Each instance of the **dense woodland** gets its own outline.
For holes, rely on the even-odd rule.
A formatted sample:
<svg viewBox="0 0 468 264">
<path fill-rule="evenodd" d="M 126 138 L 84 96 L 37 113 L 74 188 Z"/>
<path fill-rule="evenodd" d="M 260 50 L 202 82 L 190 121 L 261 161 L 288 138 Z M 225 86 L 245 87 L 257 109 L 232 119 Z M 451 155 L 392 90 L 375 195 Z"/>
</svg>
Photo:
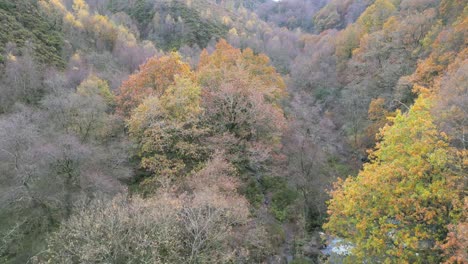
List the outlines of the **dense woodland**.
<svg viewBox="0 0 468 264">
<path fill-rule="evenodd" d="M 436 263 L 468 263 L 468 201 L 467 194 L 468 157 L 468 0 L 51 0 L 0 0 L 0 263 Z"/>
</svg>

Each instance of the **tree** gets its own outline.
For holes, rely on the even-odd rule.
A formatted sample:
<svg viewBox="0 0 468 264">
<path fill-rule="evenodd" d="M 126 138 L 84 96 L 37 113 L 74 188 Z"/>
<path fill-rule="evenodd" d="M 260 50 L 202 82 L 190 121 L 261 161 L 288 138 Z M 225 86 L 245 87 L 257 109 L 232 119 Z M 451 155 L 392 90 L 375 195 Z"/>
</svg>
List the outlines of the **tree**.
<svg viewBox="0 0 468 264">
<path fill-rule="evenodd" d="M 314 22 L 312 18 L 313 14 L 317 12 L 325 3 L 325 1 L 315 1 L 290 0 L 286 1 L 277 2 L 273 1 L 266 1 L 255 8 L 255 11 L 261 19 L 267 22 L 272 22 L 281 27 L 286 27 L 291 30 L 298 28 L 309 32 L 313 30 L 314 26 Z"/>
<path fill-rule="evenodd" d="M 276 72 L 275 68 L 271 66 L 269 58 L 263 54 L 255 55 L 252 49 L 248 48 L 242 51 L 229 45 L 226 41 L 222 39 L 216 45 L 215 51 L 210 55 L 205 49 L 200 56 L 200 61 L 198 68 L 197 76 L 202 86 L 211 85 L 218 85 L 223 82 L 223 74 L 227 74 L 229 70 L 236 67 L 245 69 L 249 79 L 261 81 L 263 85 L 267 86 L 272 89 L 275 96 L 281 97 L 285 88 L 285 84 L 280 74 Z M 274 100 L 279 98 L 270 98 Z"/>
<path fill-rule="evenodd" d="M 304 53 L 296 58 L 291 68 L 291 75 L 294 89 L 298 89 L 301 91 L 306 91 L 315 95 L 320 101 L 326 101 L 327 95 L 331 95 L 338 86 L 338 78 L 336 69 L 337 69 L 335 53 L 335 39 L 338 37 L 336 32 L 326 32 L 328 33 L 323 33 L 319 36 L 304 38 Z"/>
<path fill-rule="evenodd" d="M 385 0 L 376 0 L 375 3 L 370 6 L 362 13 L 357 22 L 357 23 L 363 27 L 365 32 L 369 33 L 381 29 L 386 20 L 397 10 L 395 4 L 398 4 L 399 1 Z"/>
<path fill-rule="evenodd" d="M 459 53 L 455 61 L 450 64 L 445 74 L 441 78 L 436 81 L 435 90 L 438 94 L 437 103 L 434 109 L 434 113 L 437 118 L 437 122 L 441 127 L 450 137 L 451 143 L 460 150 L 468 150 L 468 132 L 467 130 L 468 122 L 467 118 L 468 114 L 468 89 L 465 84 L 468 80 L 468 76 L 467 72 L 468 68 L 468 48 Z"/>
<path fill-rule="evenodd" d="M 56 262 L 65 263 L 96 263 L 100 262 L 123 263 L 173 263 L 183 261 L 183 256 L 178 254 L 184 247 L 180 232 L 176 224 L 178 216 L 176 208 L 181 206 L 169 197 L 161 197 L 146 201 L 136 197 L 130 200 L 124 196 L 118 196 L 111 201 L 101 198 L 88 203 L 82 202 L 77 211 L 70 219 L 63 223 L 58 231 L 50 235 L 48 239 L 48 250 L 37 256 L 35 262 L 40 263 Z"/>
<path fill-rule="evenodd" d="M 206 158 L 206 148 L 202 143 L 203 137 L 207 134 L 207 130 L 201 125 L 199 116 L 202 111 L 200 104 L 200 87 L 187 78 L 180 77 L 176 77 L 174 85 L 168 87 L 160 98 L 153 96 L 144 100 L 143 103 L 134 110 L 128 122 L 130 136 L 139 144 L 139 154 L 142 159 L 141 166 L 152 173 L 156 176 L 149 179 L 150 182 L 156 180 L 172 180 L 183 177 L 193 169 L 198 163 Z"/>
<path fill-rule="evenodd" d="M 369 5 L 373 4 L 376 0 L 366 0 L 362 1 L 348 0 L 329 0 L 325 6 L 319 11 L 315 14 L 314 19 L 313 17 L 316 31 L 321 32 L 325 30 L 334 28 L 339 29 L 346 27 L 348 23 L 353 23 Z"/>
<path fill-rule="evenodd" d="M 7 56 L 6 64 L 4 70 L 4 75 L 0 84 L 0 113 L 9 111 L 11 106 L 16 102 L 19 102 L 29 104 L 36 104 L 41 98 L 45 91 L 42 78 L 42 70 L 40 64 L 37 63 L 32 56 L 33 47 L 30 45 L 23 49 L 23 56 L 16 56 L 11 53 Z"/>
<path fill-rule="evenodd" d="M 281 77 L 269 63 L 268 58 L 264 55 L 256 55 L 249 49 L 242 51 L 231 46 L 226 41 L 222 40 L 217 45 L 215 51 L 209 55 L 205 50 L 201 56 L 197 74 L 203 92 L 202 105 L 205 110 L 204 121 L 213 131 L 214 135 L 211 141 L 221 143 L 218 147 L 224 149 L 227 156 L 233 154 L 232 158 L 237 161 L 236 165 L 249 167 L 254 170 L 260 169 L 262 165 L 280 145 L 280 139 L 285 123 L 284 115 L 279 102 L 284 96 L 284 83 Z"/>
<path fill-rule="evenodd" d="M 291 113 L 289 125 L 283 137 L 283 151 L 288 159 L 287 181 L 293 185 L 301 195 L 301 205 L 303 205 L 303 216 L 305 220 L 305 229 L 309 231 L 321 226 L 326 218 L 326 213 L 327 209 L 326 202 L 330 198 L 324 190 L 329 189 L 338 176 L 343 176 L 344 171 L 349 172 L 349 168 L 346 167 L 340 159 L 340 152 L 343 152 L 344 146 L 337 144 L 342 138 L 339 132 L 327 113 L 322 114 L 323 108 L 308 101 L 306 96 L 296 96 L 291 103 Z"/>
<path fill-rule="evenodd" d="M 416 71 L 412 74 L 411 79 L 414 84 L 416 84 L 427 87 L 433 87 L 435 82 L 438 78 L 447 68 L 450 63 L 455 60 L 458 54 L 463 54 L 463 50 L 466 49 L 464 43 L 466 38 L 464 33 L 466 30 L 466 25 L 468 22 L 468 17 L 462 12 L 455 18 L 455 22 L 448 27 L 442 28 L 440 24 L 435 25 L 433 31 L 423 40 L 426 47 L 430 45 L 431 54 L 424 60 L 419 63 Z M 445 1 L 441 4 L 452 2 L 453 4 L 456 0 L 454 1 Z M 465 7 L 464 11 L 466 15 L 467 10 Z"/>
<path fill-rule="evenodd" d="M 463 214 L 461 220 L 456 224 L 451 224 L 447 227 L 449 232 L 445 241 L 441 246 L 444 252 L 444 256 L 447 258 L 444 264 L 449 264 L 460 263 L 464 264 L 467 262 L 468 256 L 466 249 L 468 246 L 468 214 L 467 216 L 468 208 L 468 200 L 465 196 L 463 207 Z"/>
<path fill-rule="evenodd" d="M 189 65 L 181 60 L 181 56 L 176 53 L 171 53 L 170 55 L 161 57 L 160 58 L 154 57 L 150 59 L 144 64 L 140 66 L 140 70 L 136 73 L 130 76 L 121 86 L 117 98 L 118 112 L 123 115 L 128 117 L 131 113 L 131 110 L 135 108 L 147 97 L 153 95 L 158 97 L 162 95 L 167 88 L 174 83 L 174 79 L 176 75 L 187 78 L 191 78 L 192 76 Z"/>
<path fill-rule="evenodd" d="M 343 78 L 344 74 L 343 72 L 346 68 L 347 61 L 352 57 L 353 50 L 359 47 L 361 37 L 362 33 L 358 25 L 353 24 L 340 31 L 335 39 L 336 43 L 335 55 L 337 59 L 337 70 L 342 74 L 338 74 Z"/>
<path fill-rule="evenodd" d="M 119 131 L 123 131 L 123 120 L 117 116 L 111 113 L 114 105 L 114 97 L 109 88 L 106 82 L 92 75 L 79 85 L 76 93 L 66 94 L 63 90 L 48 96 L 43 100 L 42 105 L 47 111 L 46 112 L 50 119 L 55 121 L 51 124 L 56 127 L 56 129 L 72 133 L 80 138 L 82 142 L 98 139 L 104 140 Z"/>
<path fill-rule="evenodd" d="M 255 243 L 249 237 L 249 233 L 259 234 L 256 223 L 250 223 L 248 202 L 236 192 L 239 185 L 234 168 L 223 158 L 222 153 L 217 153 L 197 172 L 186 179 L 186 190 L 161 190 L 151 198 L 145 199 L 135 196 L 131 198 L 118 196 L 111 200 L 98 199 L 89 203 L 82 203 L 72 217 L 61 225 L 60 229 L 48 237 L 48 250 L 38 255 L 35 260 L 40 263 L 56 262 L 77 263 L 87 262 L 138 263 L 203 263 L 210 262 L 223 263 L 238 262 L 241 258 L 249 259 L 249 250 L 255 252 L 267 248 L 265 243 Z"/>
<path fill-rule="evenodd" d="M 372 123 L 367 127 L 366 132 L 367 141 L 370 141 L 365 147 L 372 147 L 374 141 L 375 135 L 378 134 L 380 129 L 384 127 L 388 122 L 389 124 L 389 119 L 395 117 L 394 113 L 387 111 L 385 103 L 385 99 L 381 98 L 377 98 L 372 100 L 369 106 L 368 114 L 368 118 Z"/>
<path fill-rule="evenodd" d="M 332 198 L 329 204 L 329 221 L 323 226 L 329 231 L 353 243 L 353 256 L 362 261 L 398 263 L 438 262 L 443 259 L 436 245 L 444 240 L 447 234 L 447 225 L 458 222 L 462 209 L 461 192 L 458 182 L 462 176 L 459 163 L 448 144 L 446 135 L 439 132 L 430 113 L 432 98 L 424 91 L 420 96 L 407 114 L 398 113 L 392 126 L 386 126 L 381 133 L 382 141 L 378 143 L 375 150 L 370 152 L 371 162 L 366 164 L 357 177 L 351 177 L 337 183 L 336 188 L 331 192 Z"/>
<path fill-rule="evenodd" d="M 83 81 L 77 88 L 77 94 L 86 97 L 98 96 L 102 98 L 109 107 L 112 107 L 115 103 L 115 98 L 113 94 L 110 90 L 108 83 L 95 75 L 91 74 L 88 78 Z"/>
<path fill-rule="evenodd" d="M 189 177 L 186 183 L 189 189 L 187 193 L 180 197 L 187 203 L 181 209 L 181 220 L 183 224 L 184 241 L 188 247 L 187 256 L 188 263 L 199 263 L 215 261 L 223 263 L 235 260 L 235 256 L 238 250 L 236 247 L 229 246 L 228 242 L 241 237 L 245 237 L 247 233 L 254 228 L 245 226 L 248 222 L 249 218 L 249 202 L 241 195 L 237 191 L 240 186 L 240 182 L 236 175 L 236 169 L 229 163 L 228 163 L 221 152 L 217 152 L 205 163 L 203 168 Z M 242 248 L 248 243 L 247 241 L 241 242 L 238 245 Z M 242 230 L 243 225 L 246 229 Z M 235 232 L 239 232 L 238 236 Z"/>
<path fill-rule="evenodd" d="M 386 103 L 382 107 L 389 109 L 395 109 L 405 107 L 400 102 L 394 100 L 396 96 L 395 87 L 401 78 L 412 73 L 417 65 L 417 58 L 420 52 L 419 45 L 423 37 L 430 29 L 431 21 L 435 20 L 436 14 L 432 8 L 422 13 L 404 17 L 393 16 L 388 18 L 379 30 L 361 37 L 359 47 L 352 50 L 352 56 L 347 62 L 345 70 L 341 75 L 347 84 L 342 92 L 347 95 L 342 98 L 344 104 L 350 104 L 352 111 L 348 108 L 344 109 L 342 114 L 345 118 L 345 124 L 350 124 L 349 132 L 354 138 L 354 145 L 359 148 L 366 148 L 372 146 L 374 136 L 382 122 L 375 118 L 366 119 L 367 111 L 373 100 L 380 98 L 385 99 Z M 367 138 L 362 132 L 368 130 Z M 342 45 L 339 50 L 343 52 Z"/>
<path fill-rule="evenodd" d="M 84 143 L 72 133 L 66 133 L 64 129 L 59 126 L 51 125 L 51 120 L 45 110 L 30 109 L 23 107 L 18 112 L 0 117 L 0 180 L 1 190 L 0 201 L 2 205 L 0 209 L 0 236 L 6 238 L 0 242 L 0 256 L 2 260 L 6 256 L 20 262 L 26 262 L 31 255 L 43 249 L 42 240 L 47 232 L 55 228 L 61 220 L 70 216 L 77 201 L 82 197 L 92 197 L 98 193 L 108 195 L 114 195 L 126 189 L 120 181 L 128 179 L 132 173 L 127 164 L 127 150 L 109 140 L 105 144 L 94 142 L 90 144 Z"/>
</svg>

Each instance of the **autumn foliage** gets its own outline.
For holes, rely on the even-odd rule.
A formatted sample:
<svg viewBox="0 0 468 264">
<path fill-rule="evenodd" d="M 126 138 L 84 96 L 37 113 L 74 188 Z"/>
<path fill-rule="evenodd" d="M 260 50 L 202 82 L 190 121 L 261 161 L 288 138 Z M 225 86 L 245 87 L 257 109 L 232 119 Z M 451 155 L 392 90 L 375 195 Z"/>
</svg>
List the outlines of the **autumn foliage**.
<svg viewBox="0 0 468 264">
<path fill-rule="evenodd" d="M 271 158 L 275 151 L 279 150 L 282 131 L 285 125 L 285 119 L 280 103 L 285 94 L 285 84 L 281 77 L 269 63 L 269 59 L 264 54 L 256 55 L 249 49 L 242 51 L 231 46 L 226 41 L 221 40 L 211 55 L 206 50 L 202 52 L 198 68 L 194 71 L 175 53 L 159 58 L 152 58 L 146 63 L 120 87 L 117 103 L 119 112 L 126 117 L 130 135 L 138 145 L 142 168 L 152 173 L 154 177 L 143 180 L 145 184 L 159 182 L 163 179 L 171 181 L 183 178 L 215 151 L 220 149 L 240 169 L 260 170 L 265 162 Z"/>
<path fill-rule="evenodd" d="M 124 115 L 128 116 L 133 108 L 137 107 L 145 98 L 153 95 L 158 97 L 162 95 L 167 88 L 174 83 L 175 76 L 178 75 L 182 77 L 191 78 L 191 74 L 190 66 L 186 63 L 182 62 L 180 55 L 176 53 L 172 53 L 167 56 L 150 58 L 145 64 L 141 65 L 139 71 L 128 78 L 121 86 L 117 97 L 118 111 Z"/>
<path fill-rule="evenodd" d="M 438 131 L 430 111 L 433 101 L 428 94 L 423 93 L 407 114 L 398 113 L 391 126 L 386 126 L 381 133 L 382 140 L 370 154 L 371 162 L 365 165 L 357 177 L 350 177 L 335 186 L 329 206 L 330 219 L 325 225 L 326 229 L 352 242 L 355 246 L 352 254 L 360 260 L 367 260 L 390 263 L 412 263 L 421 261 L 435 263 L 441 260 L 437 247 L 445 239 L 447 226 L 452 223 L 457 223 L 463 210 L 463 204 L 460 198 L 462 194 L 458 184 L 463 180 L 462 167 L 454 154 L 454 150 L 449 146 L 447 135 Z"/>
<path fill-rule="evenodd" d="M 0 0 L 0 263 L 285 263 L 468 263 L 467 185 L 468 163 L 468 0 L 14 0 Z M 328 242 L 320 241 L 319 231 L 326 231 Z M 334 244 L 341 240 L 345 247 Z"/>
</svg>

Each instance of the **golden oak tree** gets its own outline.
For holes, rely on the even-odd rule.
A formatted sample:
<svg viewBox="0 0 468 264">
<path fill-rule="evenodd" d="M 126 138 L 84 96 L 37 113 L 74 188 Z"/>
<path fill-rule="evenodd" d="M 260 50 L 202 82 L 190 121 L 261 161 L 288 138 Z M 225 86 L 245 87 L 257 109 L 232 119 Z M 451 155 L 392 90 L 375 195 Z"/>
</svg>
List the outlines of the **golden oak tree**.
<svg viewBox="0 0 468 264">
<path fill-rule="evenodd" d="M 424 90 L 407 114 L 397 113 L 392 126 L 385 126 L 381 133 L 381 142 L 377 143 L 376 149 L 370 152 L 371 162 L 365 165 L 357 177 L 350 177 L 344 181 L 339 181 L 331 193 L 332 198 L 329 204 L 329 221 L 324 225 L 325 229 L 354 243 L 353 256 L 362 261 L 389 263 L 436 263 L 441 261 L 441 252 L 437 245 L 443 241 L 447 234 L 447 225 L 458 222 L 462 210 L 461 193 L 457 184 L 462 176 L 460 161 L 456 159 L 445 134 L 438 131 L 430 111 L 433 99 Z"/>
</svg>

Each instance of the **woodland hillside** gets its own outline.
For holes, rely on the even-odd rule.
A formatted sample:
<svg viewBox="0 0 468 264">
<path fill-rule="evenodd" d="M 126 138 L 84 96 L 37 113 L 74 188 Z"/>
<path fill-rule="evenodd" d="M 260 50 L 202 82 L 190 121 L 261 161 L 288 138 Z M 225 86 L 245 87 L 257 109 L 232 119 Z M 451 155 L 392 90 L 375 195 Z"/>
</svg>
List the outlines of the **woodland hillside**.
<svg viewBox="0 0 468 264">
<path fill-rule="evenodd" d="M 467 195 L 468 157 L 468 0 L 0 0 L 0 263 L 317 263 L 468 263 L 468 201 Z"/>
</svg>

